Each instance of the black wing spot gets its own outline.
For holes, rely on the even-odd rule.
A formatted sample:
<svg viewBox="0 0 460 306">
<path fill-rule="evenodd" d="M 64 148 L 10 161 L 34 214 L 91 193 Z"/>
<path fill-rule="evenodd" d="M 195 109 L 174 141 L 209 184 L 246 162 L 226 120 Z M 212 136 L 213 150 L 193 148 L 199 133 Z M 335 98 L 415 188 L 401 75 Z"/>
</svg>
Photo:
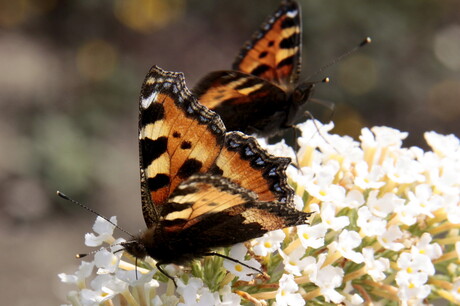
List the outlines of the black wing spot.
<svg viewBox="0 0 460 306">
<path fill-rule="evenodd" d="M 147 179 L 147 184 L 150 191 L 156 191 L 170 184 L 170 178 L 168 175 L 164 174 L 157 174 L 155 177 Z"/>
<path fill-rule="evenodd" d="M 200 170 L 202 166 L 202 162 L 199 161 L 195 159 L 189 159 L 184 162 L 184 164 L 179 168 L 178 172 L 178 176 L 182 179 L 185 179 L 196 173 Z"/>
<path fill-rule="evenodd" d="M 268 54 L 268 52 L 266 51 L 264 51 L 260 53 L 258 57 L 259 57 L 259 59 L 265 58 Z"/>
<path fill-rule="evenodd" d="M 165 110 L 163 105 L 159 103 L 152 103 L 148 108 L 141 113 L 140 126 L 143 127 L 149 124 L 152 124 L 156 122 L 165 118 Z"/>
<path fill-rule="evenodd" d="M 295 43 L 299 41 L 299 34 L 297 33 L 295 33 L 288 37 L 285 38 L 280 42 L 279 47 L 283 49 L 290 49 L 296 47 L 297 43 Z"/>
<path fill-rule="evenodd" d="M 250 74 L 257 76 L 258 76 L 269 70 L 270 70 L 270 66 L 266 65 L 267 64 L 263 64 L 256 67 L 256 68 L 252 70 Z"/>
<path fill-rule="evenodd" d="M 268 47 L 272 47 L 273 46 L 275 42 L 272 40 L 270 41 L 269 41 L 267 45 Z"/>
<path fill-rule="evenodd" d="M 284 29 L 289 28 L 297 25 L 296 24 L 296 23 L 294 19 L 292 18 L 285 18 L 282 22 L 281 24 L 281 28 Z"/>
<path fill-rule="evenodd" d="M 281 67 L 289 65 L 293 65 L 294 63 L 294 57 L 295 55 L 288 57 L 284 59 L 280 62 L 277 64 L 277 68 L 281 68 Z"/>
<path fill-rule="evenodd" d="M 180 138 L 181 136 L 181 134 L 179 132 L 175 131 L 173 133 L 173 137 L 176 138 Z"/>
<path fill-rule="evenodd" d="M 140 146 L 142 149 L 142 154 L 143 168 L 147 168 L 150 164 L 167 151 L 168 138 L 163 136 L 153 140 L 149 138 L 145 138 L 140 140 Z"/>
<path fill-rule="evenodd" d="M 223 170 L 219 167 L 216 165 L 212 166 L 212 167 L 209 172 L 212 174 L 220 176 L 224 175 L 223 174 Z"/>
<path fill-rule="evenodd" d="M 185 150 L 186 149 L 190 149 L 192 147 L 192 143 L 189 141 L 183 141 L 181 144 L 181 149 Z"/>
</svg>

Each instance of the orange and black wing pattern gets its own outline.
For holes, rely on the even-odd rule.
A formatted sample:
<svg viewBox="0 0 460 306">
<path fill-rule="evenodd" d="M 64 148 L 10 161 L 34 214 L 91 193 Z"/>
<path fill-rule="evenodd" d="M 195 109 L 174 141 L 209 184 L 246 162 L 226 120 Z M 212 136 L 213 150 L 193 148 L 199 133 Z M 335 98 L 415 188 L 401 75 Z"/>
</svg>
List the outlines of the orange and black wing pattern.
<svg viewBox="0 0 460 306">
<path fill-rule="evenodd" d="M 249 134 L 256 133 L 263 136 L 267 130 L 269 135 L 272 130 L 278 128 L 282 125 L 290 106 L 287 102 L 288 97 L 285 91 L 269 82 L 265 80 L 255 76 L 236 71 L 217 71 L 209 74 L 202 79 L 198 87 L 194 89 L 194 92 L 199 98 L 200 103 L 211 109 L 219 114 L 225 123 L 227 129 L 231 131 L 242 131 Z"/>
<path fill-rule="evenodd" d="M 258 31 L 254 33 L 252 39 L 247 42 L 242 49 L 236 59 L 233 65 L 233 69 L 239 71 L 259 77 L 278 85 L 287 91 L 290 85 L 297 83 L 301 65 L 301 11 L 296 1 L 284 1 L 273 15 L 268 18 Z"/>
<path fill-rule="evenodd" d="M 144 218 L 148 228 L 135 242 L 125 246 L 126 250 L 136 256 L 143 253 L 136 252 L 138 244 L 153 258 L 162 263 L 182 263 L 194 258 L 202 256 L 212 248 L 230 245 L 260 236 L 268 231 L 306 223 L 309 214 L 296 210 L 292 204 L 294 191 L 287 183 L 285 171 L 290 159 L 272 156 L 259 146 L 255 139 L 238 132 L 226 132 L 219 116 L 200 104 L 187 88 L 182 74 L 165 71 L 154 66 L 145 79 L 140 98 L 140 119 L 139 126 L 141 185 Z"/>
<path fill-rule="evenodd" d="M 157 67 L 153 67 L 145 79 L 140 95 L 139 134 L 141 185 L 144 217 L 148 227 L 158 221 L 158 213 L 167 201 L 170 195 L 180 183 L 195 173 L 208 171 L 219 154 L 223 145 L 225 134 L 225 128 L 218 115 L 195 101 L 186 87 L 183 74 L 165 71 Z"/>
<path fill-rule="evenodd" d="M 200 103 L 219 113 L 228 130 L 235 130 L 266 137 L 272 136 L 289 127 L 296 121 L 299 108 L 310 96 L 312 85 L 304 89 L 297 87 L 301 64 L 301 13 L 297 1 L 283 1 L 274 14 L 270 16 L 262 26 L 242 48 L 233 65 L 233 70 L 211 72 L 198 82 L 192 91 L 198 98 Z M 300 89 L 301 93 L 292 94 Z"/>
</svg>

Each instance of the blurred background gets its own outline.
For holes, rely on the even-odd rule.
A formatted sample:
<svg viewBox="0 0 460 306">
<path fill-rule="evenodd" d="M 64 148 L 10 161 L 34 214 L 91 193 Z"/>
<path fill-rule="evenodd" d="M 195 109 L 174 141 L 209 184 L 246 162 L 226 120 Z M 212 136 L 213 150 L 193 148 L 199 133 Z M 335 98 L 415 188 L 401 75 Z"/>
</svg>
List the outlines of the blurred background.
<svg viewBox="0 0 460 306">
<path fill-rule="evenodd" d="M 0 242 L 2 305 L 54 305 L 65 302 L 66 293 L 72 286 L 59 283 L 57 272 L 73 273 L 80 263 L 73 254 L 88 251 L 83 242 L 84 233 L 90 232 L 95 216 L 55 196 L 57 189 L 108 216 L 117 215 L 120 225 L 134 233 L 145 228 L 140 209 L 137 132 L 138 95 L 144 76 L 154 63 L 168 70 L 184 72 L 190 88 L 209 71 L 229 68 L 242 45 L 279 4 L 277 0 L 264 1 L 160 0 L 71 1 L 49 0 L 1 0 L 0 5 Z M 335 132 L 356 137 L 364 126 L 384 125 L 410 132 L 405 146 L 417 145 L 426 148 L 422 132 L 432 130 L 445 134 L 460 134 L 460 1 L 412 0 L 382 1 L 300 0 L 303 16 L 303 78 L 311 75 L 322 66 L 355 46 L 366 36 L 372 37 L 373 42 L 313 79 L 330 76 L 331 83 L 318 85 L 314 98 L 335 103 L 335 112 L 326 109 L 325 119 L 335 121 Z"/>
</svg>

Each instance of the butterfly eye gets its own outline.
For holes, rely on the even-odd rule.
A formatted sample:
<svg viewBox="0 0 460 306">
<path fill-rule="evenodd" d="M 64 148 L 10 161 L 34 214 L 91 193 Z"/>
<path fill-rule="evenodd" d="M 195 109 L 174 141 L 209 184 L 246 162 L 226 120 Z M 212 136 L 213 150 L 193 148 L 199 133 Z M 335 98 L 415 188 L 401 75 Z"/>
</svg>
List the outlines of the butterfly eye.
<svg viewBox="0 0 460 306">
<path fill-rule="evenodd" d="M 313 92 L 314 86 L 315 88 L 315 83 L 307 82 L 309 83 L 302 83 L 297 86 L 293 93 L 292 98 L 294 99 L 292 99 L 295 104 L 300 105 L 304 104 L 311 96 Z"/>
</svg>

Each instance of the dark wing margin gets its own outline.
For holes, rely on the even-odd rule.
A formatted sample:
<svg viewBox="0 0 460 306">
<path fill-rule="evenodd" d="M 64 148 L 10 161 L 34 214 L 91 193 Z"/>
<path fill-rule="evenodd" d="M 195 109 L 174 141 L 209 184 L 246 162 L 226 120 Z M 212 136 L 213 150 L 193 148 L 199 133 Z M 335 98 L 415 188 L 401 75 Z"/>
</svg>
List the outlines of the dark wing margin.
<svg viewBox="0 0 460 306">
<path fill-rule="evenodd" d="M 263 24 L 260 29 L 253 34 L 252 39 L 245 43 L 239 54 L 236 58 L 233 65 L 233 69 L 257 76 L 279 85 L 285 89 L 291 85 L 297 83 L 301 67 L 301 13 L 300 8 L 297 2 L 292 0 L 283 2 L 274 14 L 270 16 Z"/>
<path fill-rule="evenodd" d="M 233 182 L 244 188 L 252 191 L 257 194 L 259 201 L 276 202 L 284 203 L 285 205 L 294 207 L 293 202 L 294 191 L 287 182 L 287 177 L 285 171 L 290 163 L 290 158 L 276 157 L 270 154 L 257 143 L 256 139 L 239 132 L 230 132 L 226 134 L 225 144 L 211 171 L 212 173 L 219 174 L 229 179 Z"/>
<path fill-rule="evenodd" d="M 151 227 L 154 223 L 158 222 L 162 207 L 174 189 L 183 181 L 194 174 L 207 172 L 214 162 L 222 148 L 225 136 L 225 126 L 217 114 L 198 103 L 196 99 L 187 88 L 182 73 L 168 72 L 154 65 L 145 78 L 141 91 L 139 107 L 139 147 L 141 182 L 141 191 L 143 214 L 147 227 Z"/>
</svg>

